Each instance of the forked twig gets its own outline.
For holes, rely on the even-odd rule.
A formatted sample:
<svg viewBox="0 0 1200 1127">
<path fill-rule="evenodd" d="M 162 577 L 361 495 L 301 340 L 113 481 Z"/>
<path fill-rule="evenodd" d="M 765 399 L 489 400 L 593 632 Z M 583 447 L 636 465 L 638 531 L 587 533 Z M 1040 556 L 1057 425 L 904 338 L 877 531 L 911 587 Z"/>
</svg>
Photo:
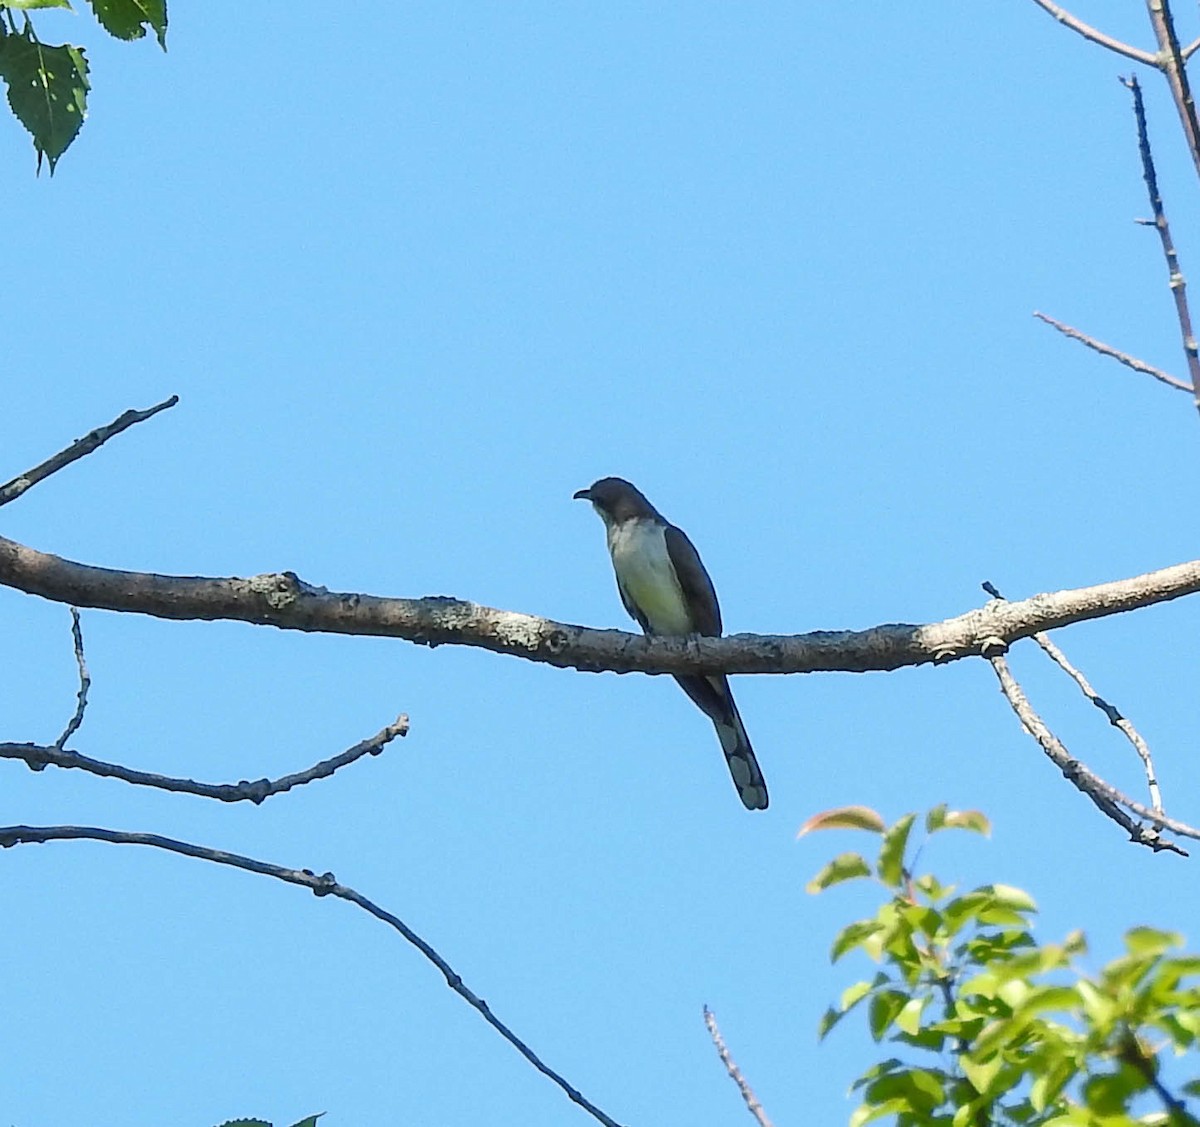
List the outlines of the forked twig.
<svg viewBox="0 0 1200 1127">
<path fill-rule="evenodd" d="M 34 485 L 70 464 L 89 454 L 113 437 L 132 426 L 174 406 L 179 400 L 177 395 L 173 395 L 166 400 L 146 410 L 128 410 L 110 423 L 95 429 L 66 448 L 32 469 L 0 486 L 0 507 L 16 499 Z"/>
<path fill-rule="evenodd" d="M 331 872 L 318 876 L 311 871 L 291 869 L 255 859 L 149 833 L 126 832 L 87 826 L 0 826 L 0 847 L 65 840 L 92 840 L 115 844 L 143 845 L 267 876 L 309 889 L 319 897 L 332 896 L 354 904 L 394 929 L 423 955 L 444 977 L 448 986 L 471 1006 L 536 1069 L 554 1083 L 574 1102 L 607 1127 L 622 1127 L 583 1096 L 559 1074 L 547 1066 L 530 1048 L 493 1014 L 486 1002 L 467 987 L 459 975 L 436 950 L 395 915 L 380 907 L 350 887 L 339 884 Z"/>
<path fill-rule="evenodd" d="M 1043 650 L 1077 685 L 1083 693 L 1130 742 L 1141 760 L 1146 777 L 1153 810 L 1159 815 L 1163 812 L 1161 795 L 1149 747 L 1144 739 L 1122 713 L 1098 694 L 1087 679 L 1065 656 L 1061 649 L 1043 631 L 1033 634 L 1033 639 Z M 982 586 L 986 593 L 997 599 L 1005 598 L 991 582 L 984 582 Z"/>
<path fill-rule="evenodd" d="M 725 1045 L 716 1021 L 715 1015 L 706 1005 L 703 1009 L 704 1021 L 720 1059 L 738 1089 L 750 1112 L 761 1127 L 772 1127 L 771 1122 Z"/>
<path fill-rule="evenodd" d="M 1071 755 L 1034 710 L 1010 671 L 1004 656 L 1004 643 L 999 642 L 993 651 L 984 654 L 997 676 L 1003 693 L 1024 728 L 1038 743 L 1068 781 L 1088 797 L 1105 815 L 1119 824 L 1128 832 L 1132 841 L 1156 851 L 1168 850 L 1187 857 L 1186 851 L 1162 837 L 1161 830 L 1166 829 L 1180 836 L 1200 840 L 1200 830 L 1151 810 L 1131 799 L 1097 776 Z M 1149 827 L 1138 822 L 1127 814 L 1126 809 L 1150 822 Z"/>
</svg>

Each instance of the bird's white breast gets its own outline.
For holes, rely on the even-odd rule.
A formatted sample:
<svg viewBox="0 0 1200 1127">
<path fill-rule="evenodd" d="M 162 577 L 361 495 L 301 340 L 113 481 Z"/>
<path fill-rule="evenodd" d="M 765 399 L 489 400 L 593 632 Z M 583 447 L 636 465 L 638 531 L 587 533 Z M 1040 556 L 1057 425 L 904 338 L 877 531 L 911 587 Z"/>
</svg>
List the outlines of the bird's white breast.
<svg viewBox="0 0 1200 1127">
<path fill-rule="evenodd" d="M 667 550 L 663 526 L 653 520 L 632 520 L 608 527 L 608 544 L 618 582 L 628 599 L 638 607 L 648 621 L 654 633 L 670 635 L 692 633 L 694 627 Z"/>
</svg>

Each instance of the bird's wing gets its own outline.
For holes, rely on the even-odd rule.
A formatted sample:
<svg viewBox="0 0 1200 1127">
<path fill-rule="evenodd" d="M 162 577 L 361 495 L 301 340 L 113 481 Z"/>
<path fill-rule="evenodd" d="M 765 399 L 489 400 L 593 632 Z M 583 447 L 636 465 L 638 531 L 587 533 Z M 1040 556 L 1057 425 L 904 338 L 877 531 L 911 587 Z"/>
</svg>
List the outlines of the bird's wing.
<svg viewBox="0 0 1200 1127">
<path fill-rule="evenodd" d="M 695 632 L 707 636 L 719 636 L 722 632 L 721 614 L 717 597 L 713 584 L 694 546 L 683 531 L 671 524 L 665 528 L 665 539 L 667 550 L 685 599 L 691 610 Z"/>
<path fill-rule="evenodd" d="M 624 606 L 630 616 L 637 622 L 645 634 L 653 634 L 649 621 L 636 604 L 627 594 L 618 576 L 617 584 L 619 595 Z"/>
</svg>

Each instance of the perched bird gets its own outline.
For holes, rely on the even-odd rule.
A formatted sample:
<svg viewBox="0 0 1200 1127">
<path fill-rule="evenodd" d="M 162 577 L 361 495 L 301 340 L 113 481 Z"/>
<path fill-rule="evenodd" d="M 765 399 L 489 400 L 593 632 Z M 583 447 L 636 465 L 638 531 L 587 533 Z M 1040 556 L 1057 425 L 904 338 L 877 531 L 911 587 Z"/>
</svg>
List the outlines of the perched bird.
<svg viewBox="0 0 1200 1127">
<path fill-rule="evenodd" d="M 722 632 L 721 614 L 714 586 L 694 546 L 683 531 L 668 522 L 636 487 L 619 477 L 606 477 L 575 493 L 573 498 L 589 500 L 606 526 L 607 542 L 622 603 L 647 635 L 690 635 L 719 636 Z M 690 698 L 713 722 L 739 796 L 748 810 L 766 809 L 769 801 L 763 777 L 724 674 L 685 674 L 674 677 Z"/>
</svg>

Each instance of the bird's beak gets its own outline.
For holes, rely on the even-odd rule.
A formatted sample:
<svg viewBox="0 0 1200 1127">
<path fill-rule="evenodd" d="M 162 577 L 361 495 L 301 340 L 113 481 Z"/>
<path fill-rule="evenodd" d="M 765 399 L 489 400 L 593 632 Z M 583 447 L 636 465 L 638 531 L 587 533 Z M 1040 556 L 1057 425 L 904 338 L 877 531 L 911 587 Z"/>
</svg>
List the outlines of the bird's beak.
<svg viewBox="0 0 1200 1127">
<path fill-rule="evenodd" d="M 580 499 L 591 500 L 591 494 L 590 489 L 582 489 L 573 494 L 573 499 Z"/>
</svg>

